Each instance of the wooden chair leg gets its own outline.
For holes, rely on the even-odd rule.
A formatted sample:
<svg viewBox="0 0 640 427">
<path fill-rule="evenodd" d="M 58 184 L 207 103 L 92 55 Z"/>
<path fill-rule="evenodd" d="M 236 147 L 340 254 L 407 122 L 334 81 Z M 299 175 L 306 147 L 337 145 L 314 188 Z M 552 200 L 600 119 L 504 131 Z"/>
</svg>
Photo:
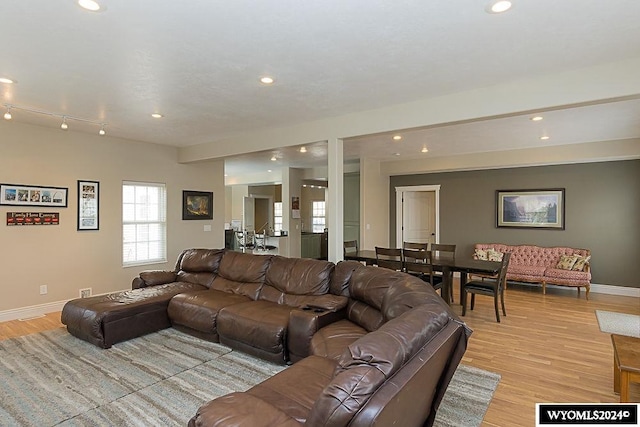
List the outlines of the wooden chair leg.
<svg viewBox="0 0 640 427">
<path fill-rule="evenodd" d="M 499 295 L 500 294 L 496 293 L 494 295 L 494 305 L 496 316 L 497 322 L 500 323 L 500 316 L 498 304 L 498 299 Z"/>
<path fill-rule="evenodd" d="M 475 301 L 475 293 L 473 293 L 471 294 L 471 298 L 470 309 L 472 310 L 474 309 Z"/>
<path fill-rule="evenodd" d="M 467 294 L 467 292 L 463 290 L 461 296 L 460 295 L 461 300 L 462 310 L 462 316 L 465 316 L 466 312 Z"/>
</svg>

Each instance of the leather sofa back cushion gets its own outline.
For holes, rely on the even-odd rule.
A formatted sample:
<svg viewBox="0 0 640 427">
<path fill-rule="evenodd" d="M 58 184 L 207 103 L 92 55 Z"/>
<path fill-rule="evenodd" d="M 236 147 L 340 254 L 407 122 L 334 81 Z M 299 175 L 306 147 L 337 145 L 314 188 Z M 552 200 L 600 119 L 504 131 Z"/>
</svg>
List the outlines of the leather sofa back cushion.
<svg viewBox="0 0 640 427">
<path fill-rule="evenodd" d="M 179 269 L 180 270 L 191 273 L 198 273 L 203 272 L 214 273 L 218 270 L 220 262 L 224 252 L 224 250 L 216 249 L 190 249 L 184 251 L 181 258 Z"/>
<path fill-rule="evenodd" d="M 366 267 L 357 261 L 340 261 L 335 267 L 333 276 L 330 285 L 330 292 L 335 295 L 349 296 L 349 282 L 353 274 L 353 272 L 361 268 L 365 268 Z"/>
<path fill-rule="evenodd" d="M 383 324 L 386 319 L 382 311 L 385 297 L 390 287 L 400 286 L 407 280 L 407 276 L 401 273 L 386 269 L 377 267 L 365 267 L 356 269 L 352 274 L 350 281 L 350 299 L 347 316 L 347 318 L 370 332 L 375 330 Z"/>
<path fill-rule="evenodd" d="M 366 335 L 349 345 L 341 356 L 333 378 L 316 401 L 307 420 L 309 425 L 347 425 L 353 417 L 379 388 L 445 326 L 449 321 L 449 314 L 444 310 L 436 310 L 436 305 L 426 304 L 417 307 L 386 323 L 377 330 Z"/>
<path fill-rule="evenodd" d="M 218 270 L 218 275 L 231 281 L 249 283 L 264 283 L 266 272 L 270 264 L 272 256 L 268 255 L 256 255 L 238 252 L 226 251 L 223 256 Z"/>
<path fill-rule="evenodd" d="M 291 258 L 287 258 L 280 256 L 273 256 L 271 264 L 266 274 L 265 284 L 260 293 L 260 299 L 276 302 L 281 301 L 285 294 L 292 295 L 323 295 L 328 293 L 329 289 L 329 284 L 334 268 L 334 264 L 330 262 L 310 259 Z"/>
</svg>

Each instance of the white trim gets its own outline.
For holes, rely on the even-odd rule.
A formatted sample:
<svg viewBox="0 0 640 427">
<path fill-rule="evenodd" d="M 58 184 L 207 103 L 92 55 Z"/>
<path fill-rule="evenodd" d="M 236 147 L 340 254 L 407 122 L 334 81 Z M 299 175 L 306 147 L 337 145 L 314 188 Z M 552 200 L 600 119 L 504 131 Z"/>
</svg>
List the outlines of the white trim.
<svg viewBox="0 0 640 427">
<path fill-rule="evenodd" d="M 14 309 L 7 310 L 0 312 L 0 322 L 15 320 L 19 319 L 37 317 L 45 314 L 62 310 L 62 308 L 67 301 L 59 301 Z"/>
<path fill-rule="evenodd" d="M 402 248 L 403 242 L 402 231 L 403 205 L 402 201 L 404 196 L 404 192 L 418 192 L 435 191 L 435 231 L 436 235 L 435 240 L 437 244 L 440 240 L 440 220 L 439 216 L 440 210 L 440 200 L 439 202 L 440 185 L 417 185 L 415 186 L 403 186 L 395 187 L 396 193 L 396 244 L 398 248 Z"/>
<path fill-rule="evenodd" d="M 629 296 L 631 297 L 640 298 L 640 288 L 636 288 L 621 286 L 601 284 L 591 284 L 590 289 L 590 293 L 597 293 L 613 295 Z"/>
<path fill-rule="evenodd" d="M 70 300 L 65 300 L 59 301 L 12 309 L 0 311 L 0 322 L 37 317 L 54 312 L 62 311 L 63 306 Z M 128 290 L 130 289 L 118 291 L 92 295 L 95 296 L 104 295 Z"/>
</svg>

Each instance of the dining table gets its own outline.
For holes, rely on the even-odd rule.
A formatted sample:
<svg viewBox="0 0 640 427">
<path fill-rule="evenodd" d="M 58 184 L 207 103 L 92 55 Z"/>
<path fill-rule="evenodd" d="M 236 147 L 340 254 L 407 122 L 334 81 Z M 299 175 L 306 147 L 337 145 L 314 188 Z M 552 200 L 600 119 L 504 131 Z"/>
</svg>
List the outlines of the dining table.
<svg viewBox="0 0 640 427">
<path fill-rule="evenodd" d="M 486 275 L 497 275 L 501 267 L 501 262 L 479 260 L 475 259 L 470 255 L 464 255 L 441 252 L 432 253 L 432 264 L 434 270 L 442 272 L 443 278 L 443 283 L 441 291 L 442 298 L 449 303 L 453 303 L 453 273 L 457 271 L 460 275 L 460 295 L 462 295 L 464 285 L 467 281 L 467 276 L 474 273 Z M 366 263 L 368 265 L 376 265 L 376 250 L 361 249 L 354 252 L 349 252 L 344 255 L 345 260 L 353 260 Z"/>
</svg>

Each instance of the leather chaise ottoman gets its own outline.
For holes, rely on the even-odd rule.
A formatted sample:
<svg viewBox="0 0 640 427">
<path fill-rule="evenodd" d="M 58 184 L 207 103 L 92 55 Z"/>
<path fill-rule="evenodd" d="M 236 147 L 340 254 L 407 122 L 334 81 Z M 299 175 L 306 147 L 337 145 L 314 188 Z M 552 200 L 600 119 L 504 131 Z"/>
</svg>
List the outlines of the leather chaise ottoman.
<svg viewBox="0 0 640 427">
<path fill-rule="evenodd" d="M 167 313 L 167 309 L 170 299 L 176 295 L 191 290 L 207 289 L 201 285 L 183 282 L 144 288 L 93 297 L 76 299 L 67 302 L 63 308 L 61 318 L 62 323 L 66 325 L 69 333 L 102 348 L 110 348 L 113 344 L 167 328 L 171 326 Z"/>
</svg>

